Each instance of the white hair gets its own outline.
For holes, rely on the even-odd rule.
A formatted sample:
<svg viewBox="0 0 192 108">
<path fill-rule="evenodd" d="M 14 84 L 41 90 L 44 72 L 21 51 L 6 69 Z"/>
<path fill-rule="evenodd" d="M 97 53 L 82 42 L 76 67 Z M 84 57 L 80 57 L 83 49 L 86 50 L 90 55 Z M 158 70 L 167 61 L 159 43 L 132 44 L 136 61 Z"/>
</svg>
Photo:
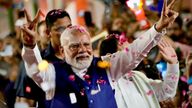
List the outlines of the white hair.
<svg viewBox="0 0 192 108">
<path fill-rule="evenodd" d="M 66 45 L 66 40 L 70 40 L 69 39 L 70 36 L 74 36 L 78 33 L 84 33 L 90 35 L 86 29 L 82 26 L 76 25 L 68 27 L 63 31 L 63 33 L 61 35 L 60 39 L 61 45 L 62 46 Z"/>
</svg>

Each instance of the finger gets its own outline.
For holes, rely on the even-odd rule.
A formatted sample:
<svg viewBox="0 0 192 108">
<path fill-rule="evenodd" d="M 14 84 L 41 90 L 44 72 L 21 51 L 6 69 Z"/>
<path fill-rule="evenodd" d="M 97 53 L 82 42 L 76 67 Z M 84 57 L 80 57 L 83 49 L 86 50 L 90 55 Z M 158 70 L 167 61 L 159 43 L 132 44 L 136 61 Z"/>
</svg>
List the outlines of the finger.
<svg viewBox="0 0 192 108">
<path fill-rule="evenodd" d="M 168 39 L 166 39 L 166 43 L 168 47 L 172 47 L 171 41 Z"/>
<path fill-rule="evenodd" d="M 163 43 L 166 47 L 170 47 L 172 45 L 169 44 L 169 40 L 167 38 L 163 38 Z"/>
<path fill-rule="evenodd" d="M 169 47 L 169 45 L 167 41 L 166 40 L 165 38 L 162 42 L 163 46 L 165 47 Z"/>
<path fill-rule="evenodd" d="M 169 37 L 165 35 L 165 36 L 162 37 L 169 43 L 172 43 L 172 41 Z"/>
<path fill-rule="evenodd" d="M 162 38 L 158 44 L 161 48 L 162 50 L 165 46 L 163 42 L 163 40 Z"/>
<path fill-rule="evenodd" d="M 37 23 L 41 15 L 42 17 L 44 15 L 42 11 L 39 9 L 33 21 L 35 23 Z"/>
<path fill-rule="evenodd" d="M 175 49 L 176 49 L 176 46 L 173 40 L 172 40 L 167 36 L 165 36 L 167 40 L 171 46 L 172 47 Z"/>
<path fill-rule="evenodd" d="M 160 54 L 164 57 L 162 58 L 166 58 L 166 54 L 163 54 L 165 53 L 161 50 L 160 49 Z"/>
<path fill-rule="evenodd" d="M 162 40 L 162 45 L 165 47 L 169 46 L 168 45 L 165 39 Z"/>
<path fill-rule="evenodd" d="M 24 9 L 24 11 L 27 22 L 32 22 L 31 18 L 26 9 Z"/>
<path fill-rule="evenodd" d="M 172 1 L 168 6 L 169 9 L 173 9 L 174 3 L 175 5 L 176 0 L 172 0 Z"/>
<path fill-rule="evenodd" d="M 159 42 L 158 45 L 157 45 L 160 50 L 164 50 L 162 49 L 164 48 L 161 42 Z"/>
<path fill-rule="evenodd" d="M 40 13 L 42 17 L 45 17 L 45 15 L 40 8 Z"/>
<path fill-rule="evenodd" d="M 34 19 L 30 25 L 29 28 L 30 29 L 34 28 L 37 23 L 39 20 L 40 16 L 43 16 L 44 15 L 42 11 L 39 9 Z"/>
<path fill-rule="evenodd" d="M 29 29 L 27 29 L 29 28 L 25 26 L 20 28 L 29 35 L 32 36 L 34 35 L 34 32 Z"/>
<path fill-rule="evenodd" d="M 163 14 L 160 16 L 165 15 L 167 4 L 167 0 L 164 0 L 163 6 L 161 14 Z"/>
</svg>

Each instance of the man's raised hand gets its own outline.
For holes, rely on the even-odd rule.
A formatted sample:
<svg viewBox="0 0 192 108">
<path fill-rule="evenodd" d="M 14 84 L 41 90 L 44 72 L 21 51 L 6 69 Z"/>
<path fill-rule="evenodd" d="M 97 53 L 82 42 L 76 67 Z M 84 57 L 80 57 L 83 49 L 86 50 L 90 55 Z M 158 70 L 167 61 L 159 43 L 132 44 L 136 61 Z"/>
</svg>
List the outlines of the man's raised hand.
<svg viewBox="0 0 192 108">
<path fill-rule="evenodd" d="M 156 28 L 158 32 L 163 31 L 161 30 L 169 26 L 169 24 L 172 24 L 177 17 L 178 16 L 178 12 L 174 11 L 173 8 L 176 1 L 177 0 L 172 0 L 170 4 L 168 6 L 167 4 L 167 0 L 164 0 L 163 8 L 161 13 L 161 17 L 160 18 L 156 25 Z"/>
<path fill-rule="evenodd" d="M 25 46 L 30 48 L 34 48 L 35 44 L 36 44 L 36 40 L 38 35 L 36 31 L 37 30 L 35 30 L 39 20 L 40 16 L 44 16 L 44 15 L 41 10 L 38 10 L 38 11 L 34 19 L 32 21 L 31 18 L 27 11 L 25 10 L 24 10 L 27 22 L 27 24 L 26 24 L 21 27 L 22 31 L 22 41 L 24 45 Z"/>
</svg>

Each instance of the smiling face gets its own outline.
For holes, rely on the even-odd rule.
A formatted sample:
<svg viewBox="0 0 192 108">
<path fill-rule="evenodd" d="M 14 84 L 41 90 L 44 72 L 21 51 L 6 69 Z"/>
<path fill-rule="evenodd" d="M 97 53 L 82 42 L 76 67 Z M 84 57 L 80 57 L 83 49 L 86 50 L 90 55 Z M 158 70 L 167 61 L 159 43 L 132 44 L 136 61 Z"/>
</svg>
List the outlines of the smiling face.
<svg viewBox="0 0 192 108">
<path fill-rule="evenodd" d="M 90 37 L 89 33 L 82 27 L 78 26 L 73 26 L 68 28 L 62 33 L 61 38 L 61 44 L 64 49 L 65 58 L 66 62 L 75 68 L 80 69 L 84 69 L 89 67 L 92 61 L 93 57 L 92 48 L 91 44 Z"/>
</svg>

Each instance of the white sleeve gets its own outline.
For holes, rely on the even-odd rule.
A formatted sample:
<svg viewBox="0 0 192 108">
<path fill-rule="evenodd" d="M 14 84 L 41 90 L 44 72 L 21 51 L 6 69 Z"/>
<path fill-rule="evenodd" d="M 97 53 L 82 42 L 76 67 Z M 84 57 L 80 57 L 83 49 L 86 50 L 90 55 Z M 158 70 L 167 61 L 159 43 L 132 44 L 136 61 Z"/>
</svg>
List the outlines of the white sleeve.
<svg viewBox="0 0 192 108">
<path fill-rule="evenodd" d="M 42 56 L 41 58 L 40 52 L 37 45 L 36 45 L 34 49 L 25 48 L 25 46 L 22 50 L 22 57 L 25 65 L 26 71 L 28 76 L 33 79 L 35 83 L 41 87 L 46 93 L 46 99 L 52 99 L 53 95 L 54 97 L 55 87 L 55 69 L 53 65 L 51 64 L 49 64 L 46 70 L 42 72 L 41 73 L 38 69 L 38 65 L 42 60 Z"/>
<path fill-rule="evenodd" d="M 161 101 L 165 100 L 169 98 L 173 98 L 175 96 L 178 83 L 179 77 L 179 63 L 177 64 L 167 64 L 167 73 L 165 78 L 164 81 L 149 80 L 150 86 L 151 84 L 159 101 Z"/>
<path fill-rule="evenodd" d="M 135 40 L 132 44 L 128 45 L 126 49 L 122 51 L 120 51 L 111 55 L 112 56 L 105 56 L 101 58 L 104 60 L 108 60 L 111 64 L 110 71 L 111 77 L 113 80 L 117 80 L 126 73 L 133 69 L 137 67 L 138 64 L 142 61 L 144 57 L 146 57 L 149 52 L 157 43 L 161 38 L 161 35 L 162 37 L 163 33 L 158 33 L 155 29 L 153 25 L 147 32 L 146 32 L 141 36 Z M 110 57 L 110 59 L 107 58 Z"/>
<path fill-rule="evenodd" d="M 24 46 L 22 49 L 22 54 L 21 52 L 22 56 L 22 57 L 25 63 L 27 63 L 28 66 L 32 66 L 30 65 L 35 64 L 41 63 L 39 62 L 42 61 L 42 58 L 39 50 L 37 44 L 36 45 L 33 49 L 27 48 Z"/>
</svg>

